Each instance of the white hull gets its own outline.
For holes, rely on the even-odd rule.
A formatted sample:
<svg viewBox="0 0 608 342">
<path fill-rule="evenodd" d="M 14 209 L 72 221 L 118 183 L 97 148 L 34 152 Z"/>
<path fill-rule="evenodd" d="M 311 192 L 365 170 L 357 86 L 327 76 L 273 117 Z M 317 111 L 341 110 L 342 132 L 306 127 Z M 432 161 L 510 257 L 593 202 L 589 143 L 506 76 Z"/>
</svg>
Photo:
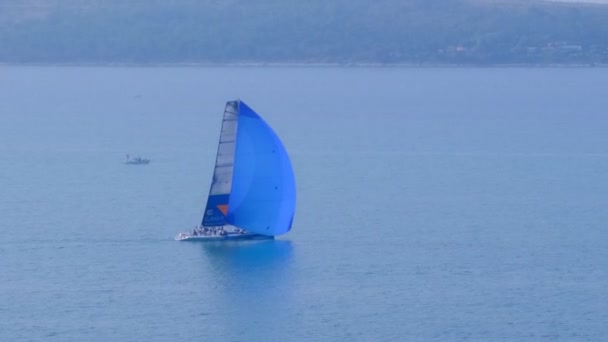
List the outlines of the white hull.
<svg viewBox="0 0 608 342">
<path fill-rule="evenodd" d="M 175 238 L 176 241 L 214 241 L 237 240 L 250 240 L 271 239 L 275 238 L 272 236 L 268 236 L 257 234 L 248 233 L 244 234 L 236 233 L 229 233 L 225 235 L 193 235 L 189 233 L 179 233 Z"/>
</svg>

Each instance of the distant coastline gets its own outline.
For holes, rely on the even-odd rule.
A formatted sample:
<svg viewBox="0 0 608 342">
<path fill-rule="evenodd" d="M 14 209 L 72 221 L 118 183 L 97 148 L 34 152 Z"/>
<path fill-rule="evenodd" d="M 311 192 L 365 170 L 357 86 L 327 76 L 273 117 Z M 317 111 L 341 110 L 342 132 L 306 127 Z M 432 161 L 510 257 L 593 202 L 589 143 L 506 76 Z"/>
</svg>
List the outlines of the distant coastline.
<svg viewBox="0 0 608 342">
<path fill-rule="evenodd" d="M 82 2 L 76 8 L 73 2 L 54 0 L 42 7 L 35 5 L 38 0 L 18 0 L 32 5 L 10 6 L 0 11 L 0 61 L 11 64 L 38 65 L 136 66 L 351 67 L 594 67 L 608 65 L 608 6 L 565 2 L 507 0 L 465 0 L 443 1 L 415 0 L 390 0 L 375 2 L 366 0 L 302 1 L 293 0 L 262 2 L 239 0 L 226 2 L 166 1 L 151 1 L 138 4 L 116 0 Z"/>
<path fill-rule="evenodd" d="M 0 67 L 87 67 L 146 68 L 186 68 L 190 67 L 213 68 L 262 68 L 266 67 L 271 68 L 604 68 L 608 67 L 608 63 L 518 63 L 502 64 L 436 63 L 313 63 L 277 62 L 245 62 L 223 63 L 199 62 L 163 63 L 130 63 L 122 62 L 76 63 L 72 62 L 68 63 L 26 63 L 0 62 Z"/>
</svg>

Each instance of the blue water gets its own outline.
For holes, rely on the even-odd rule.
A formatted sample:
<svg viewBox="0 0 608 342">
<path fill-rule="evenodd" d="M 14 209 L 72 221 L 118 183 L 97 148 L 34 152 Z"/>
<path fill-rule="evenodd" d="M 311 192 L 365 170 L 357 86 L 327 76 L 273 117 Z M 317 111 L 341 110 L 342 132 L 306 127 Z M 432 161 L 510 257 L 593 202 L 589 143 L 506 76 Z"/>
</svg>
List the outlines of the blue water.
<svg viewBox="0 0 608 342">
<path fill-rule="evenodd" d="M 608 337 L 608 69 L 528 69 L 138 68 L 77 68 L 0 66 L 0 341 L 402 341 L 425 340 L 606 341 Z M 274 241 L 222 244 L 177 243 L 172 237 L 200 222 L 211 177 L 224 102 L 240 97 L 260 113 L 278 132 L 290 153 L 297 179 L 298 203 L 292 232 Z M 152 158 L 148 166 L 123 166 L 126 153 Z"/>
</svg>

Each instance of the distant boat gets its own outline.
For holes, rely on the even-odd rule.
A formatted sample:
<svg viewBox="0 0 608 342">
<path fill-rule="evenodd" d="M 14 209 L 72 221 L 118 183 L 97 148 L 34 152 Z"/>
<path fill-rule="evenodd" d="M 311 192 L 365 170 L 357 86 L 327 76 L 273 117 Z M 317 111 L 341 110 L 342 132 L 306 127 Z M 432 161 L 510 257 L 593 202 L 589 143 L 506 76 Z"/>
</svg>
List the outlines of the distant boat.
<svg viewBox="0 0 608 342">
<path fill-rule="evenodd" d="M 289 157 L 281 141 L 272 129 L 259 115 L 243 102 L 239 100 L 227 102 L 224 113 L 218 146 L 214 171 L 205 211 L 200 227 L 195 227 L 192 231 L 178 234 L 175 239 L 179 241 L 205 240 L 209 241 L 220 240 L 270 239 L 288 232 L 291 228 L 295 211 L 296 195 L 294 174 Z"/>
<path fill-rule="evenodd" d="M 138 157 L 130 158 L 130 157 L 127 153 L 125 164 L 132 165 L 142 165 L 149 164 L 150 162 L 150 160 L 145 158 Z"/>
</svg>

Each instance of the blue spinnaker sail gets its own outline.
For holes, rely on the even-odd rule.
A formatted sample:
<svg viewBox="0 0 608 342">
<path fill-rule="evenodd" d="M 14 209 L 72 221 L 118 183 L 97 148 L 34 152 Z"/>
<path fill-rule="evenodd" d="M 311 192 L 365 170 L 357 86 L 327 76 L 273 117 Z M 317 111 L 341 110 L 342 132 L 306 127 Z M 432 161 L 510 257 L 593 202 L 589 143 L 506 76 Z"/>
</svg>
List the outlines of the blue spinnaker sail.
<svg viewBox="0 0 608 342">
<path fill-rule="evenodd" d="M 238 115 L 232 184 L 226 221 L 230 224 L 254 233 L 272 236 L 284 234 L 290 230 L 295 211 L 296 194 L 293 170 L 287 153 L 279 138 L 263 119 L 242 101 L 240 101 Z"/>
</svg>

